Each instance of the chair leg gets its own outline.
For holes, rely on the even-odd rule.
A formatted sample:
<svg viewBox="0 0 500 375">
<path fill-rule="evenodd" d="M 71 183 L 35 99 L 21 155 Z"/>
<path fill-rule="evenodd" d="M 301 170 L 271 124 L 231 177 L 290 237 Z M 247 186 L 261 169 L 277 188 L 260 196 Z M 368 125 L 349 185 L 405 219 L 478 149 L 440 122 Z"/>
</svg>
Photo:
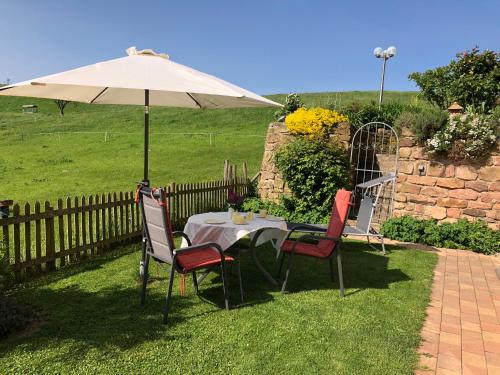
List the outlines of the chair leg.
<svg viewBox="0 0 500 375">
<path fill-rule="evenodd" d="M 150 255 L 147 254 L 145 258 L 144 264 L 144 268 L 142 278 L 142 283 L 141 300 L 140 302 L 142 307 L 143 305 L 144 307 L 145 301 L 147 284 L 149 276 L 148 270 L 150 258 Z"/>
<path fill-rule="evenodd" d="M 168 319 L 169 305 L 172 292 L 173 285 L 175 273 L 175 260 L 171 266 L 171 269 L 167 294 L 166 299 L 165 307 L 164 308 L 164 312 L 163 323 L 167 325 Z"/>
<path fill-rule="evenodd" d="M 382 252 L 385 256 L 386 253 L 384 241 L 384 237 L 382 236 L 378 237 L 380 238 L 382 248 Z"/>
<path fill-rule="evenodd" d="M 240 291 L 241 303 L 245 302 L 244 301 L 244 293 L 242 284 L 241 267 L 241 251 L 242 250 L 238 249 L 238 266 L 237 264 L 238 270 L 238 275 Z"/>
<path fill-rule="evenodd" d="M 284 294 L 286 289 L 286 285 L 288 280 L 292 264 L 293 253 L 289 253 L 288 259 L 288 263 L 287 268 L 285 275 L 285 279 L 282 285 L 281 293 Z"/>
<path fill-rule="evenodd" d="M 280 255 L 279 266 L 277 274 L 277 280 L 280 280 L 281 276 L 282 266 L 283 266 L 285 254 L 281 252 Z"/>
<path fill-rule="evenodd" d="M 220 267 L 221 269 L 221 273 L 223 284 L 223 289 L 225 302 L 225 306 L 226 310 L 229 310 L 229 299 L 228 282 L 226 276 L 225 267 L 224 262 L 222 262 Z"/>
<path fill-rule="evenodd" d="M 332 283 L 333 282 L 335 282 L 335 278 L 333 266 L 333 261 L 332 257 L 330 257 L 328 258 L 330 273 Z"/>
<path fill-rule="evenodd" d="M 195 292 L 198 296 L 199 292 L 199 289 L 197 279 L 196 273 L 194 270 L 192 273 L 193 280 L 193 284 L 195 291 Z"/>
<path fill-rule="evenodd" d="M 339 285 L 340 297 L 344 297 L 344 291 L 343 274 L 342 269 L 341 254 L 340 245 L 336 251 L 337 263 L 338 267 Z"/>
</svg>

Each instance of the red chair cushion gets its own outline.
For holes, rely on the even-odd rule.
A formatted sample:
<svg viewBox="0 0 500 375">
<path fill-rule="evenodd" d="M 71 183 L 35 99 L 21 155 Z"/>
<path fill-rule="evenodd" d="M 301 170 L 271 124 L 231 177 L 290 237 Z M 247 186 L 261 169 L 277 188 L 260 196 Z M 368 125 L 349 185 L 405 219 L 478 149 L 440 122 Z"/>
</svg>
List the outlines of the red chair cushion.
<svg viewBox="0 0 500 375">
<path fill-rule="evenodd" d="M 205 247 L 207 248 L 203 248 L 191 251 L 181 252 L 177 255 L 176 260 L 179 267 L 185 272 L 189 272 L 196 269 L 206 267 L 217 265 L 221 264 L 221 260 L 219 252 L 210 247 Z M 235 259 L 229 256 L 225 256 L 225 261 L 229 262 Z"/>
<path fill-rule="evenodd" d="M 350 204 L 351 192 L 343 189 L 339 189 L 336 194 L 332 207 L 332 211 L 327 231 L 326 236 L 335 238 L 339 238 L 342 234 L 347 217 Z"/>
<path fill-rule="evenodd" d="M 325 258 L 331 255 L 334 246 L 334 242 L 330 241 L 323 240 L 316 244 L 312 244 L 308 243 L 298 242 L 295 248 L 295 254 L 319 258 Z M 292 252 L 293 247 L 296 241 L 290 240 L 285 240 L 281 247 L 281 251 L 286 252 Z"/>
</svg>

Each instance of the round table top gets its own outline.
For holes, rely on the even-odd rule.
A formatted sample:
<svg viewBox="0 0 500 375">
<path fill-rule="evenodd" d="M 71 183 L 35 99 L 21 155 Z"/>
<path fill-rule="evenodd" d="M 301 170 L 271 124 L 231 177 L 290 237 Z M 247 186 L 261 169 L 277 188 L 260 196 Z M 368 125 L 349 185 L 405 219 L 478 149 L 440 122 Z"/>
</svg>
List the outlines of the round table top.
<svg viewBox="0 0 500 375">
<path fill-rule="evenodd" d="M 257 242 L 257 246 L 272 239 L 281 240 L 287 235 L 287 225 L 285 220 L 273 220 L 272 217 L 264 218 L 260 218 L 254 215 L 254 219 L 244 224 L 234 224 L 230 218 L 228 212 L 210 212 L 191 216 L 185 226 L 184 231 L 189 237 L 194 245 L 206 242 L 214 242 L 220 245 L 224 249 L 228 248 L 240 239 L 248 235 L 251 236 L 261 229 L 269 228 L 260 235 Z M 220 223 L 211 224 L 206 222 L 207 219 L 214 219 L 224 221 Z M 183 242 L 182 247 L 187 245 Z"/>
</svg>

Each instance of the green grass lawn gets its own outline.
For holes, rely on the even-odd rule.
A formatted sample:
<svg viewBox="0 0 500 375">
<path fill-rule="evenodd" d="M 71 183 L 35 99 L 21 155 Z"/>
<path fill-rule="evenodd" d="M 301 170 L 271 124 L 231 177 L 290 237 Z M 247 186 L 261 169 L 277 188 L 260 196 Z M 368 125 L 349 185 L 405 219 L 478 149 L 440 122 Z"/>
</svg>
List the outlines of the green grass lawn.
<svg viewBox="0 0 500 375">
<path fill-rule="evenodd" d="M 143 133 L 143 108 L 136 106 L 94 106 L 78 103 L 68 104 L 64 118 L 59 115 L 56 105 L 50 100 L 23 98 L 0 97 L 0 175 L 3 180 L 0 186 L 0 199 L 13 199 L 21 203 L 48 200 L 84 194 L 92 194 L 131 190 L 142 177 Z M 199 110 L 153 107 L 151 112 L 150 177 L 154 185 L 162 185 L 174 181 L 179 183 L 221 179 L 223 172 L 223 160 L 228 159 L 237 166 L 246 161 L 251 175 L 258 171 L 261 163 L 267 126 L 273 119 L 274 108 L 215 110 Z M 367 102 L 378 99 L 378 92 L 344 92 L 340 93 L 306 93 L 301 95 L 308 106 L 334 105 L 339 107 L 352 101 Z M 412 92 L 386 92 L 386 99 L 407 102 L 416 95 Z M 40 112 L 34 115 L 21 114 L 22 104 L 37 104 Z M 270 98 L 282 102 L 285 95 L 271 95 Z M 174 133 L 212 133 L 212 145 L 207 134 L 178 134 Z"/>
<path fill-rule="evenodd" d="M 76 266 L 69 267 L 30 284 L 20 286 L 13 292 L 19 300 L 37 307 L 46 317 L 46 323 L 30 337 L 11 338 L 0 343 L 0 367 L 5 374 L 34 373 L 70 373 L 81 374 L 108 373 L 161 374 L 170 373 L 281 374 L 412 374 L 417 362 L 416 350 L 420 340 L 419 334 L 429 296 L 435 253 L 394 248 L 385 256 L 358 242 L 347 242 L 343 259 L 346 289 L 346 298 L 340 299 L 337 285 L 329 281 L 327 263 L 301 258 L 296 260 L 289 285 L 290 293 L 283 295 L 270 288 L 256 271 L 248 256 L 244 258 L 242 269 L 248 304 L 226 311 L 221 308 L 223 301 L 220 276 L 212 273 L 201 286 L 201 297 L 196 297 L 189 281 L 186 296 L 181 298 L 175 284 L 169 327 L 161 324 L 161 314 L 169 269 L 162 268 L 158 275 L 154 264 L 150 272 L 157 279 L 149 284 L 146 308 L 139 307 L 139 289 L 137 278 L 139 254 L 137 246 Z M 267 269 L 275 269 L 275 253 L 268 248 L 262 250 L 261 256 Z M 230 278 L 232 302 L 238 301 L 236 276 L 232 271 Z"/>
</svg>

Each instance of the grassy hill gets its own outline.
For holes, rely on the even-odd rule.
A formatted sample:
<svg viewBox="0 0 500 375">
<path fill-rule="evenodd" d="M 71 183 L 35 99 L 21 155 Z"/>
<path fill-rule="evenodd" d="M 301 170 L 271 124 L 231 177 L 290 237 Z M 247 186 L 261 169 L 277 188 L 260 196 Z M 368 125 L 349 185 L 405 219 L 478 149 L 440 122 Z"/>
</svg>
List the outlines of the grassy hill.
<svg viewBox="0 0 500 375">
<path fill-rule="evenodd" d="M 67 106 L 65 116 L 60 116 L 54 101 L 26 98 L 0 97 L 0 200 L 9 198 L 20 202 L 40 200 L 53 200 L 61 197 L 117 191 L 132 190 L 142 176 L 143 135 L 142 131 L 143 109 L 139 106 L 105 106 L 71 103 Z M 155 107 L 150 110 L 151 128 L 150 153 L 150 177 L 154 185 L 162 185 L 172 181 L 181 182 L 191 182 L 218 179 L 222 178 L 223 162 L 226 158 L 239 165 L 244 161 L 248 162 L 250 175 L 256 173 L 260 166 L 267 127 L 273 119 L 274 108 L 211 110 L 197 110 Z M 301 95 L 308 106 L 321 106 L 332 105 L 339 107 L 352 101 L 367 102 L 378 99 L 378 92 L 341 92 L 337 93 L 306 93 Z M 410 101 L 415 92 L 387 92 L 384 100 Z M 21 114 L 21 106 L 25 104 L 36 104 L 39 110 L 38 114 Z M 283 101 L 285 94 L 267 96 L 279 102 Z"/>
</svg>

